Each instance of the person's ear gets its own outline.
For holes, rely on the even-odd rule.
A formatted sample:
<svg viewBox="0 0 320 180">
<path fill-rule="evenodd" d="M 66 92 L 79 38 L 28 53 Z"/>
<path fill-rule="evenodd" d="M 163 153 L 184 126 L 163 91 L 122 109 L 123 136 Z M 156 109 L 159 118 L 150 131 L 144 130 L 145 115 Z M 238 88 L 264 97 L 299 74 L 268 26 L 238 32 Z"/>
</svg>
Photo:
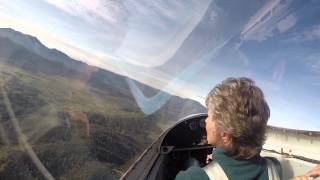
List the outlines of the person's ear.
<svg viewBox="0 0 320 180">
<path fill-rule="evenodd" d="M 231 140 L 231 134 L 228 133 L 224 131 L 222 132 L 221 133 L 221 139 L 223 144 L 228 144 Z"/>
</svg>

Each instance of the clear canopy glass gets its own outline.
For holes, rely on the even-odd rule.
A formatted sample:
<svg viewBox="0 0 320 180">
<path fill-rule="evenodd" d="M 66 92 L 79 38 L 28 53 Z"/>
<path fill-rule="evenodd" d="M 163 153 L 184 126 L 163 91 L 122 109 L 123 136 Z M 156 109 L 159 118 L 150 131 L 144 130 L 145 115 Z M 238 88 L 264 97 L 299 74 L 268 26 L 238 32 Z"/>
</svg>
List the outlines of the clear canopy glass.
<svg viewBox="0 0 320 180">
<path fill-rule="evenodd" d="M 18 0 L 2 0 L 0 6 L 0 142 L 0 179 L 29 178 L 86 179 L 98 177 L 108 179 L 120 177 L 144 149 L 150 145 L 159 135 L 183 117 L 196 113 L 206 112 L 204 101 L 207 93 L 218 83 L 228 77 L 248 77 L 254 80 L 263 91 L 271 110 L 269 125 L 293 129 L 320 131 L 320 126 L 318 113 L 320 102 L 320 0 L 258 0 L 240 1 L 218 0 L 181 0 L 175 1 L 163 0 L 133 0 L 115 1 L 95 0 L 73 1 L 51 0 L 26 1 Z"/>
</svg>

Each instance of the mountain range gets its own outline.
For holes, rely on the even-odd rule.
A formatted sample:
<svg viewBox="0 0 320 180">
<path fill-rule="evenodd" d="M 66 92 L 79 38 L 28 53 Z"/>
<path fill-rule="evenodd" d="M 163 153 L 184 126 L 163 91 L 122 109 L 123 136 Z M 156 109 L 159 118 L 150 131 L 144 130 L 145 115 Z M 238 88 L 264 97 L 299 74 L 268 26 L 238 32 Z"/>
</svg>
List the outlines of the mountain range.
<svg viewBox="0 0 320 180">
<path fill-rule="evenodd" d="M 59 50 L 47 48 L 35 37 L 8 28 L 0 29 L 0 83 L 2 90 L 0 97 L 0 128 L 1 132 L 0 147 L 0 179 L 40 179 L 44 178 L 24 149 L 20 139 L 19 128 L 27 139 L 39 159 L 52 175 L 54 177 L 60 179 L 88 179 L 96 177 L 103 177 L 107 179 L 117 178 L 144 149 L 168 127 L 184 116 L 194 113 L 204 112 L 205 108 L 198 102 L 188 99 L 184 99 L 173 95 L 163 107 L 153 114 L 146 116 L 138 107 L 126 81 L 126 77 L 107 70 L 92 66 L 73 59 Z M 141 90 L 147 96 L 156 94 L 159 90 L 134 80 Z M 9 113 L 9 105 L 19 123 L 14 123 Z M 7 96 L 9 104 L 5 102 Z"/>
</svg>

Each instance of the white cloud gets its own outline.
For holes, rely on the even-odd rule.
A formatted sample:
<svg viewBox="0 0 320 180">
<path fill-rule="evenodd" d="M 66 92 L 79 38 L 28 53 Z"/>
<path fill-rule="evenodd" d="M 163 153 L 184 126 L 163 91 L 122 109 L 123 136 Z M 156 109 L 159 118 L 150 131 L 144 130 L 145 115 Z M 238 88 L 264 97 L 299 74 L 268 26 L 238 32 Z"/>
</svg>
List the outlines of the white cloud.
<svg viewBox="0 0 320 180">
<path fill-rule="evenodd" d="M 309 27 L 291 34 L 291 35 L 288 39 L 284 40 L 289 43 L 298 43 L 312 41 L 319 41 L 320 39 L 320 25 L 314 25 L 316 26 Z"/>
<path fill-rule="evenodd" d="M 156 0 L 157 1 L 141 0 L 128 0 L 124 1 L 104 0 L 67 0 L 69 1 L 61 0 L 45 0 L 50 4 L 56 7 L 73 16 L 81 17 L 89 22 L 96 24 L 106 24 L 111 25 L 111 27 L 120 25 L 124 26 L 127 22 L 127 20 L 133 17 L 145 17 L 154 20 L 147 22 L 138 22 L 141 23 L 152 23 L 159 26 L 159 27 L 163 26 L 163 23 L 167 23 L 171 20 L 172 21 L 177 21 L 179 17 L 179 13 L 188 6 L 191 2 L 179 1 L 174 1 L 164 2 Z M 201 4 L 196 2 L 192 4 L 194 5 Z"/>
<path fill-rule="evenodd" d="M 304 32 L 304 36 L 305 40 L 320 40 L 320 25 L 316 26 L 314 26 L 308 30 Z"/>
<path fill-rule="evenodd" d="M 106 51 L 111 53 L 118 48 L 121 44 L 123 40 L 126 35 L 126 20 L 128 13 L 127 9 L 124 6 L 123 1 L 103 0 L 70 0 L 66 1 L 62 0 L 45 0 L 50 6 L 57 8 L 68 15 L 70 15 L 65 17 L 65 20 L 61 19 L 59 24 L 70 24 L 75 27 L 73 31 L 82 35 L 77 38 L 82 43 L 88 44 L 88 46 L 95 47 L 102 51 Z M 65 28 L 63 25 L 61 28 Z M 69 30 L 67 33 L 71 33 Z"/>
<path fill-rule="evenodd" d="M 108 23 L 112 24 L 116 24 L 122 20 L 123 16 L 125 13 L 121 7 L 121 3 L 118 2 L 120 1 L 115 1 L 93 0 L 67 0 L 69 1 L 61 0 L 45 0 L 52 5 L 53 5 L 74 16 L 79 16 L 84 18 L 87 20 L 92 21 L 94 22 L 98 20 L 102 20 Z"/>
<path fill-rule="evenodd" d="M 318 74 L 320 74 L 320 53 L 316 53 L 318 54 L 313 54 L 308 56 L 305 61 L 306 63 L 307 69 L 308 67 L 311 71 L 312 72 Z"/>
<path fill-rule="evenodd" d="M 197 1 L 189 0 L 188 2 L 180 1 L 173 3 L 170 0 L 169 3 L 158 3 L 158 1 L 150 2 L 152 1 L 143 1 L 138 3 L 134 1 L 128 1 L 128 4 L 133 8 L 129 12 L 129 14 L 134 13 L 128 20 L 128 28 L 126 38 L 123 42 L 121 47 L 116 52 L 118 56 L 132 62 L 136 61 L 136 64 L 141 64 L 138 62 L 143 62 L 144 66 L 151 67 L 160 65 L 170 59 L 192 31 L 198 24 L 206 11 L 210 1 L 198 3 Z"/>
<path fill-rule="evenodd" d="M 265 40 L 274 35 L 274 30 L 277 29 L 281 33 L 286 31 L 291 28 L 295 25 L 297 20 L 294 16 L 289 14 L 289 7 L 292 1 L 293 0 L 289 0 L 284 3 L 280 0 L 271 0 L 262 7 L 255 15 L 251 17 L 249 21 L 241 32 L 241 36 L 243 40 L 252 40 L 261 41 Z"/>
<path fill-rule="evenodd" d="M 205 12 L 210 0 L 203 1 L 199 2 L 195 0 L 164 1 L 156 0 L 152 1 L 146 0 L 127 0 L 123 1 L 105 0 L 72 0 L 68 1 L 60 0 L 45 0 L 50 4 L 73 16 L 84 20 L 89 23 L 89 28 L 96 29 L 95 34 L 90 35 L 95 37 L 102 33 L 102 38 L 95 38 L 99 41 L 96 44 L 101 42 L 109 46 L 113 46 L 112 51 L 116 51 L 117 55 L 128 62 L 137 62 L 134 64 L 142 64 L 146 66 L 154 66 L 162 64 L 170 58 L 181 45 L 185 39 L 198 23 Z M 105 41 L 109 38 L 112 40 Z"/>
<path fill-rule="evenodd" d="M 288 16 L 284 19 L 280 21 L 277 25 L 277 28 L 281 34 L 282 33 L 285 32 L 295 25 L 297 21 L 297 18 L 295 16 L 291 15 Z"/>
<path fill-rule="evenodd" d="M 272 76 L 273 83 L 274 82 L 279 83 L 282 79 L 285 72 L 287 61 L 285 60 L 281 60 L 281 62 L 280 60 L 274 69 Z"/>
</svg>

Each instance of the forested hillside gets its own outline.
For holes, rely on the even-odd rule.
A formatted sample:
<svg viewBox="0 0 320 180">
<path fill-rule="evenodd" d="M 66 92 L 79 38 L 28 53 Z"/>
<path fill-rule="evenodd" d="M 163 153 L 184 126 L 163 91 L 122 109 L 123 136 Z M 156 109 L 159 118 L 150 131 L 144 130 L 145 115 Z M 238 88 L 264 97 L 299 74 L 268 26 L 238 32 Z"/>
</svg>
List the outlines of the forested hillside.
<svg viewBox="0 0 320 180">
<path fill-rule="evenodd" d="M 198 103 L 193 101 L 174 96 L 157 112 L 148 116 L 141 112 L 130 92 L 124 76 L 79 62 L 56 50 L 46 48 L 42 43 L 32 36 L 25 35 L 10 29 L 0 29 L 0 83 L 1 87 L 0 100 L 0 129 L 1 133 L 0 146 L 0 179 L 43 179 L 44 177 L 34 163 L 27 152 L 25 143 L 28 143 L 46 169 L 57 179 L 93 179 L 97 177 L 105 179 L 116 179 L 130 164 L 154 139 L 160 135 L 163 129 L 185 115 L 192 113 L 203 112 L 204 108 Z M 144 93 L 150 94 L 159 91 L 144 84 L 137 82 Z M 10 113 L 11 109 L 14 116 Z"/>
</svg>

